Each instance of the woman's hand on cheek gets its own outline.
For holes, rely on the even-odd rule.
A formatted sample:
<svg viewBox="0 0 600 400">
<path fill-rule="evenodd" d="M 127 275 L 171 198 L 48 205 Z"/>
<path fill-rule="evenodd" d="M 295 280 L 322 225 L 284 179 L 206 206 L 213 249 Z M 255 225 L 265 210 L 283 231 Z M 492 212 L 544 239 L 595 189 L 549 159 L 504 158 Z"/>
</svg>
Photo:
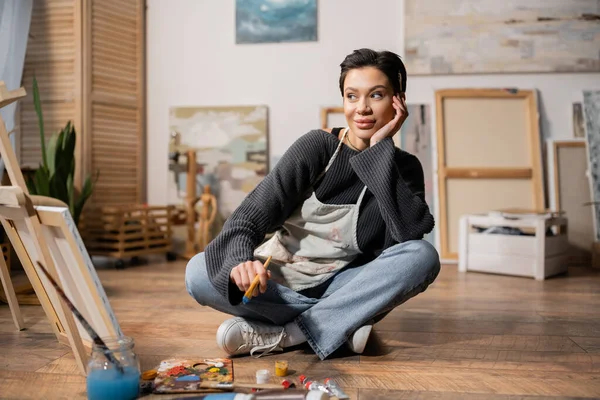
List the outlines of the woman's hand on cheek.
<svg viewBox="0 0 600 400">
<path fill-rule="evenodd" d="M 374 146 L 378 142 L 388 137 L 393 137 L 398 131 L 403 123 L 407 118 L 409 114 L 407 108 L 405 100 L 403 95 L 394 95 L 392 105 L 395 111 L 395 115 L 393 119 L 376 132 L 370 139 L 370 147 Z"/>
</svg>

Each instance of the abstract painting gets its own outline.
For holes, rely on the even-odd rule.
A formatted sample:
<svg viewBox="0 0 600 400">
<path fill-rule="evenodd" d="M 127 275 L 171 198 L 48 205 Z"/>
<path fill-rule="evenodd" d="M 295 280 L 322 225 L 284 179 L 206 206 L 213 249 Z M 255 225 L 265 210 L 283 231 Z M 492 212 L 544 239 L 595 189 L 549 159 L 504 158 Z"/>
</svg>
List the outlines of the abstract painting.
<svg viewBox="0 0 600 400">
<path fill-rule="evenodd" d="M 317 41 L 317 5 L 316 0 L 236 0 L 236 43 L 240 44 L 251 43 L 292 42 Z"/>
<path fill-rule="evenodd" d="M 228 218 L 250 191 L 260 183 L 268 171 L 267 144 L 267 106 L 240 106 L 238 107 L 175 107 L 170 109 L 170 123 L 171 139 L 169 147 L 169 167 L 168 198 L 169 204 L 182 203 L 185 198 L 187 162 L 185 155 L 188 150 L 195 150 L 198 172 L 196 189 L 199 196 L 204 185 L 208 184 L 217 199 L 220 221 Z"/>
<path fill-rule="evenodd" d="M 435 215 L 434 201 L 433 162 L 432 132 L 431 125 L 431 110 L 429 105 L 423 104 L 409 104 L 408 107 L 409 116 L 403 124 L 399 134 L 394 135 L 394 141 L 398 147 L 416 156 L 419 160 L 423 168 L 425 183 L 425 199 L 430 209 L 430 212 Z M 435 230 L 426 235 L 425 239 L 435 246 Z"/>
<path fill-rule="evenodd" d="M 514 0 L 508 1 L 486 0 L 405 0 L 405 60 L 408 73 L 414 75 L 479 73 L 568 72 L 600 72 L 600 0 Z"/>
<path fill-rule="evenodd" d="M 573 103 L 573 132 L 575 138 L 583 138 L 585 135 L 584 121 L 583 114 L 582 103 Z"/>
<path fill-rule="evenodd" d="M 585 127 L 588 155 L 588 165 L 590 174 L 591 186 L 591 193 L 595 216 L 595 233 L 596 241 L 600 241 L 600 91 L 583 91 L 584 100 L 583 105 L 584 109 Z"/>
</svg>

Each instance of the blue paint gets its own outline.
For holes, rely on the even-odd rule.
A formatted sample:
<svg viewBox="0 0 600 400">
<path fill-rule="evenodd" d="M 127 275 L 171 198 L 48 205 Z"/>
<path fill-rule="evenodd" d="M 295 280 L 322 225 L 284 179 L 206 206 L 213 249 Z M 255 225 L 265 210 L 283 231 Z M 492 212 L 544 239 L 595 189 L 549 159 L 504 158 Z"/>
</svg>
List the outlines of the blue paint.
<svg viewBox="0 0 600 400">
<path fill-rule="evenodd" d="M 138 398 L 140 373 L 137 368 L 132 366 L 124 368 L 124 373 L 120 373 L 117 369 L 112 368 L 104 370 L 98 369 L 94 369 L 90 371 L 87 377 L 87 394 L 89 400 L 132 400 Z"/>
<path fill-rule="evenodd" d="M 200 381 L 200 377 L 196 375 L 184 375 L 186 376 L 181 376 L 176 378 L 176 381 Z"/>
</svg>

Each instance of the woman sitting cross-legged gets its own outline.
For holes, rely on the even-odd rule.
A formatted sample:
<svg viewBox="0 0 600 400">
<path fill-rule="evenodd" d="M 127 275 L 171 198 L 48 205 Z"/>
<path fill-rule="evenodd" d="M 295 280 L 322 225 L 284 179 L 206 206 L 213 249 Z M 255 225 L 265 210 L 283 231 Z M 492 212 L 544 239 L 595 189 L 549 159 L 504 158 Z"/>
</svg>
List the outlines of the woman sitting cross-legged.
<svg viewBox="0 0 600 400">
<path fill-rule="evenodd" d="M 347 56 L 341 65 L 340 85 L 347 127 L 328 130 L 313 130 L 300 137 L 286 152 L 273 169 L 232 214 L 217 237 L 200 253 L 189 261 L 186 271 L 186 288 L 198 303 L 235 316 L 222 323 L 216 334 L 218 346 L 231 355 L 249 354 L 258 356 L 306 342 L 323 360 L 345 343 L 356 353 L 362 353 L 373 325 L 393 309 L 424 290 L 434 281 L 440 270 L 439 254 L 423 237 L 434 228 L 434 219 L 424 199 L 424 177 L 421 165 L 416 157 L 396 147 L 392 139 L 408 115 L 405 99 L 406 71 L 401 59 L 393 52 L 359 49 Z M 261 284 L 247 304 L 242 303 L 243 295 L 257 274 Z M 273 259 L 266 272 L 263 263 L 270 255 Z"/>
</svg>

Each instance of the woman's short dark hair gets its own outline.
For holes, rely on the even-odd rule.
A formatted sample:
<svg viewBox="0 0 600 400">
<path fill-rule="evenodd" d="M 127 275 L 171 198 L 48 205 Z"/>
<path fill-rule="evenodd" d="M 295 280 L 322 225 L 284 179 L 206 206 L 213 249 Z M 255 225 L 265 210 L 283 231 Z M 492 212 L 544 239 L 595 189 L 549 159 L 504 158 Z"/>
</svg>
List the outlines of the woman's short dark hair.
<svg viewBox="0 0 600 400">
<path fill-rule="evenodd" d="M 366 48 L 362 48 L 354 51 L 346 57 L 340 65 L 341 71 L 339 82 L 340 90 L 343 96 L 344 81 L 349 70 L 360 68 L 367 67 L 374 67 L 378 69 L 386 75 L 394 90 L 394 94 L 406 91 L 406 68 L 398 55 L 389 51 L 377 51 Z"/>
</svg>

